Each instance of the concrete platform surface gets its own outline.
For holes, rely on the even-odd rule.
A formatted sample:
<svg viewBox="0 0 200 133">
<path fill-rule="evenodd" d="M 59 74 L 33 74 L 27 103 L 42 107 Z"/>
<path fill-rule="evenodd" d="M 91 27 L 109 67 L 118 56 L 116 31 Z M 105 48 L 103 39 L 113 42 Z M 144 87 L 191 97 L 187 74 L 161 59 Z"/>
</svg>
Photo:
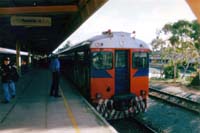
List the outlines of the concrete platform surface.
<svg viewBox="0 0 200 133">
<path fill-rule="evenodd" d="M 12 99 L 10 103 L 6 104 L 0 103 L 0 133 L 111 133 L 116 132 L 103 118 L 96 113 L 96 112 L 78 92 L 72 85 L 62 78 L 60 82 L 60 94 L 63 96 L 59 98 L 51 97 L 49 95 L 49 91 L 51 84 L 51 73 L 47 70 L 43 69 L 41 70 L 34 70 L 23 76 L 21 78 L 16 85 L 17 89 L 17 94 L 16 98 Z M 1 87 L 0 95 L 0 99 L 3 100 L 3 92 Z"/>
</svg>

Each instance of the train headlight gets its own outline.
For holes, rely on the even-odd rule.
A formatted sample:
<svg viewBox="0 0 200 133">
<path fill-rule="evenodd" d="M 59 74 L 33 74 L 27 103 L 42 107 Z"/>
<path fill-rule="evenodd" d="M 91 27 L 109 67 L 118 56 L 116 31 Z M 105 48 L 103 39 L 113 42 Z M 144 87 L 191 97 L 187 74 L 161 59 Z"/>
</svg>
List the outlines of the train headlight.
<svg viewBox="0 0 200 133">
<path fill-rule="evenodd" d="M 96 98 L 98 99 L 102 98 L 102 94 L 98 93 L 96 93 Z"/>
<path fill-rule="evenodd" d="M 146 95 L 146 91 L 145 90 L 141 90 L 140 93 L 141 96 L 145 96 Z"/>
</svg>

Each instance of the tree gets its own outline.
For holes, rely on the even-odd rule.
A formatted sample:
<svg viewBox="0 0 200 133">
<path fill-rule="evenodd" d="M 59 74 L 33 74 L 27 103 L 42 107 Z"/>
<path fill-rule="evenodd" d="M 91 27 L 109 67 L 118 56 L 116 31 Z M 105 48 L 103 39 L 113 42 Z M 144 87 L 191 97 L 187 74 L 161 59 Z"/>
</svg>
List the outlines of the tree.
<svg viewBox="0 0 200 133">
<path fill-rule="evenodd" d="M 191 43 L 193 42 L 183 42 L 182 53 L 182 62 L 181 62 L 183 69 L 184 67 L 184 71 L 182 77 L 183 79 L 185 75 L 185 74 L 191 63 L 197 62 L 199 56 L 197 50 L 195 48 L 194 44 Z"/>
<path fill-rule="evenodd" d="M 175 83 L 176 82 L 177 72 L 177 66 L 179 59 L 180 58 L 178 58 L 180 54 L 179 49 L 178 49 L 180 44 L 179 43 L 179 37 L 177 33 L 178 33 L 177 29 L 177 25 L 171 24 L 166 24 L 163 28 L 164 33 L 168 35 L 169 37 L 168 41 L 169 43 L 167 50 L 166 48 L 166 53 L 168 54 L 170 61 L 170 62 L 173 66 L 174 67 L 173 71 L 174 69 L 174 75 L 173 73 L 174 79 Z"/>
<path fill-rule="evenodd" d="M 160 29 L 157 33 L 157 35 L 156 39 L 155 39 L 151 42 L 152 48 L 154 52 L 159 52 L 160 56 L 161 65 L 160 70 L 160 78 L 164 77 L 163 76 L 164 66 L 164 60 L 166 60 L 166 56 L 164 48 L 165 44 L 165 39 L 164 41 L 161 37 L 160 39 L 160 35 L 162 32 Z"/>
<path fill-rule="evenodd" d="M 180 20 L 180 21 L 173 23 L 169 23 L 163 26 L 162 30 L 168 37 L 168 38 L 165 43 L 168 44 L 166 49 L 165 50 L 166 53 L 169 57 L 170 61 L 174 68 L 174 81 L 176 81 L 177 67 L 178 64 L 186 64 L 184 68 L 184 74 L 187 70 L 188 69 L 191 59 L 197 59 L 199 54 L 197 54 L 196 44 L 198 47 L 200 45 L 197 45 L 194 40 L 195 36 L 197 38 L 196 34 L 193 34 L 200 31 L 195 31 L 194 29 L 198 30 L 199 28 L 191 22 L 189 22 L 184 20 Z M 182 75 L 184 76 L 186 74 Z"/>
<path fill-rule="evenodd" d="M 191 34 L 191 38 L 195 39 L 194 40 L 194 44 L 198 52 L 198 56 L 200 57 L 200 25 L 197 21 L 193 21 L 192 28 L 194 32 Z M 200 60 L 199 62 L 200 58 L 197 62 L 198 64 L 198 68 L 199 82 L 200 80 Z"/>
</svg>

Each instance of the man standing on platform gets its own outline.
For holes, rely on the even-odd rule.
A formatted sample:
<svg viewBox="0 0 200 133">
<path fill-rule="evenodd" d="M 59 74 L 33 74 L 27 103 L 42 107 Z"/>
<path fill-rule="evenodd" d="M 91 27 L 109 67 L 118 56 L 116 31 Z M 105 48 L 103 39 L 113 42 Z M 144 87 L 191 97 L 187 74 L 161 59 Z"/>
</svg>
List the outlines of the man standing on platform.
<svg viewBox="0 0 200 133">
<path fill-rule="evenodd" d="M 58 97 L 62 97 L 58 94 L 59 92 L 59 85 L 60 71 L 60 63 L 57 55 L 52 55 L 51 61 L 50 64 L 50 68 L 52 72 L 52 83 L 50 92 L 50 96 Z"/>
<path fill-rule="evenodd" d="M 2 82 L 4 93 L 4 95 L 5 101 L 2 102 L 7 103 L 9 103 L 11 98 L 14 98 L 16 94 L 15 86 L 14 79 L 13 81 L 16 71 L 15 73 L 16 69 L 16 68 L 10 64 L 10 59 L 11 58 L 8 57 L 4 58 L 2 66 L 0 68 L 0 73 L 2 77 Z M 11 95 L 10 93 L 11 90 Z"/>
</svg>

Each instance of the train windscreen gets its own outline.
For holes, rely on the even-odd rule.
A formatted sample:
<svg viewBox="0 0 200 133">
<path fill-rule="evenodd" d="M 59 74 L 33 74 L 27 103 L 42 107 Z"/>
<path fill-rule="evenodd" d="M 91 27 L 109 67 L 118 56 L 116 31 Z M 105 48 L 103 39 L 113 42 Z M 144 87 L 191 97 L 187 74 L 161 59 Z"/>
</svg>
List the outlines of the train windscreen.
<svg viewBox="0 0 200 133">
<path fill-rule="evenodd" d="M 133 62 L 133 66 L 131 67 L 136 68 L 148 68 L 149 67 L 148 62 L 148 53 L 137 52 L 132 54 L 133 55 L 133 59 L 132 57 L 133 61 L 131 62 Z"/>
<path fill-rule="evenodd" d="M 111 69 L 113 65 L 112 60 L 114 59 L 112 59 L 113 57 L 112 52 L 93 52 L 92 55 L 92 67 L 96 69 Z"/>
</svg>

